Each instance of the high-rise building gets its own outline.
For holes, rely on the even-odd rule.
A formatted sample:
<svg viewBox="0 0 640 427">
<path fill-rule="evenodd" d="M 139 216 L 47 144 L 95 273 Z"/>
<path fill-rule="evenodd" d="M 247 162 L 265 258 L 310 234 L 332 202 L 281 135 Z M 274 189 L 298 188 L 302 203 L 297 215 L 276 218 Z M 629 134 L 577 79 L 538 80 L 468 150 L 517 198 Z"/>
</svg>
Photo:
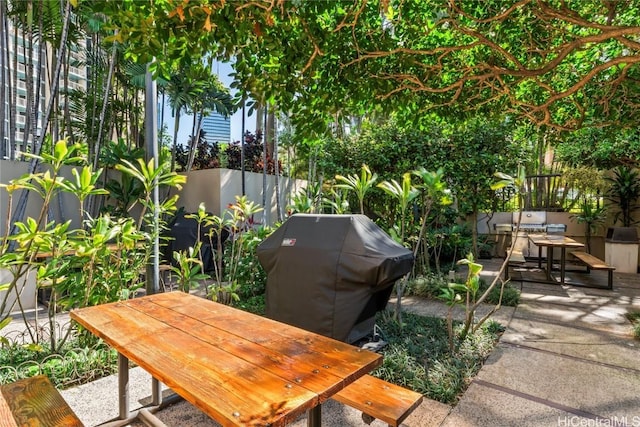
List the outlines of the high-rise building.
<svg viewBox="0 0 640 427">
<path fill-rule="evenodd" d="M 47 103 L 51 96 L 51 88 L 49 84 L 49 75 L 46 69 L 46 61 L 54 52 L 49 49 L 40 57 L 40 46 L 37 39 L 25 41 L 22 30 L 15 31 L 15 27 L 11 21 L 7 21 L 7 26 L 0 37 L 0 102 L 4 103 L 0 120 L 2 128 L 0 146 L 0 159 L 15 159 L 20 151 L 29 151 L 35 139 L 43 133 L 43 118 Z M 61 75 L 60 86 L 59 91 L 65 88 L 87 90 L 87 70 L 85 66 L 78 66 L 86 44 L 81 38 L 70 52 L 68 71 L 65 81 Z M 12 130 L 10 117 L 13 117 L 14 131 Z M 25 58 L 24 52 L 33 52 Z M 42 57 L 45 61 L 41 63 Z M 28 84 L 30 79 L 32 84 Z"/>
<path fill-rule="evenodd" d="M 230 143 L 230 119 L 216 113 L 212 113 L 210 116 L 203 117 L 201 127 L 205 134 L 206 140 L 210 143 L 215 143 L 217 142 Z"/>
</svg>

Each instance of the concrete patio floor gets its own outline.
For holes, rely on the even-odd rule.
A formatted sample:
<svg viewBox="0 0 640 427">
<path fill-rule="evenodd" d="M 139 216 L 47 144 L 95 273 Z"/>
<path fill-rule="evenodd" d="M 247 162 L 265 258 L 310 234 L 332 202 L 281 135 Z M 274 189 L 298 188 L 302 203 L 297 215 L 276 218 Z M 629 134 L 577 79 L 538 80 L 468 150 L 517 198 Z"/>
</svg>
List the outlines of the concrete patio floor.
<svg viewBox="0 0 640 427">
<path fill-rule="evenodd" d="M 632 326 L 624 315 L 629 311 L 640 311 L 640 275 L 614 273 L 614 290 L 598 289 L 575 286 L 585 275 L 570 272 L 567 286 L 518 281 L 522 278 L 536 278 L 536 271 L 515 271 L 512 278 L 513 285 L 522 290 L 521 304 L 516 308 L 502 307 L 494 317 L 507 327 L 497 346 L 456 406 L 452 407 L 427 399 L 402 425 L 414 427 L 445 426 L 594 426 L 615 425 L 640 426 L 640 342 L 632 338 Z M 87 426 L 97 425 L 117 416 L 117 377 L 111 376 L 85 385 L 62 391 L 63 396 Z M 214 426 L 218 425 L 187 402 L 182 401 L 155 413 L 168 426 Z M 323 424 L 329 426 L 364 426 L 359 412 L 331 401 L 323 406 Z M 131 370 L 131 390 L 132 410 L 150 401 L 150 377 L 138 367 Z M 431 316 L 442 316 L 447 308 L 440 302 L 411 297 L 402 299 L 405 310 Z M 499 259 L 483 262 L 487 278 L 497 273 Z M 607 273 L 595 271 L 588 278 L 605 286 Z M 292 426 L 299 427 L 306 425 L 306 419 L 301 418 Z M 386 425 L 377 420 L 370 425 L 377 427 Z M 132 426 L 141 426 L 142 422 L 134 422 Z"/>
</svg>

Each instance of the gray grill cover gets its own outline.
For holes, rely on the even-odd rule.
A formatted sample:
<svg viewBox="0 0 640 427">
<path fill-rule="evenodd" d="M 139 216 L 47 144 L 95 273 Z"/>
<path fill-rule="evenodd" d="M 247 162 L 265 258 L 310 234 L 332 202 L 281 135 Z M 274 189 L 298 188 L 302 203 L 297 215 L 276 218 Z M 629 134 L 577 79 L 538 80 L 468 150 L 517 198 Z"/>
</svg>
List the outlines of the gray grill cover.
<svg viewBox="0 0 640 427">
<path fill-rule="evenodd" d="M 295 214 L 258 246 L 257 257 L 267 273 L 266 314 L 270 318 L 346 342 L 350 332 L 357 323 L 375 316 L 375 312 L 385 308 L 395 281 L 410 271 L 413 264 L 413 253 L 397 243 L 365 215 L 318 215 Z"/>
</svg>

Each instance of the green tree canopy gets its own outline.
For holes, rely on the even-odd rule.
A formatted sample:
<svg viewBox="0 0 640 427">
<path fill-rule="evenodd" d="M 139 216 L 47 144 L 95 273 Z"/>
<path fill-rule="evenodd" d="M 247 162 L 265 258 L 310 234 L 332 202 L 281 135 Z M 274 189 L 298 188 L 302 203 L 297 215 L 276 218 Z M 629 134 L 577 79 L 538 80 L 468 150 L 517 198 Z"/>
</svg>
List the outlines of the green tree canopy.
<svg viewBox="0 0 640 427">
<path fill-rule="evenodd" d="M 381 108 L 400 109 L 406 119 L 417 123 L 428 110 L 455 117 L 473 111 L 500 111 L 560 129 L 575 129 L 596 123 L 600 126 L 632 122 L 640 106 L 640 38 L 640 1 L 632 0 L 623 2 L 592 0 L 489 0 L 323 1 L 245 0 L 182 2 L 163 0 L 147 2 L 97 1 L 95 8 L 109 11 L 115 40 L 125 44 L 129 56 L 141 61 L 164 60 L 159 65 L 209 53 L 221 58 L 235 58 L 237 87 L 260 102 L 271 101 L 287 111 L 294 111 L 298 123 L 311 127 L 344 114 L 359 114 Z"/>
<path fill-rule="evenodd" d="M 629 129 L 611 128 L 583 128 L 567 136 L 562 143 L 556 146 L 556 159 L 572 167 L 586 166 L 601 169 L 611 169 L 621 165 L 640 167 L 640 131 L 636 128 Z"/>
</svg>

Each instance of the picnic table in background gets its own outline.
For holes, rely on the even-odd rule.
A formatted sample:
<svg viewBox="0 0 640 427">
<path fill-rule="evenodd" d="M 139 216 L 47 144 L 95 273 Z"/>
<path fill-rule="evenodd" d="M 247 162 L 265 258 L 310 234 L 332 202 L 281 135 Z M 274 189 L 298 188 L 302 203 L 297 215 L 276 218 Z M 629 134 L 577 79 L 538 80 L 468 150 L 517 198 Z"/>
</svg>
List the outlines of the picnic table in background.
<svg viewBox="0 0 640 427">
<path fill-rule="evenodd" d="M 562 235 L 548 235 L 530 234 L 528 237 L 530 241 L 538 247 L 538 267 L 542 269 L 542 264 L 541 247 L 547 247 L 546 268 L 547 281 L 556 282 L 552 275 L 553 261 L 553 252 L 554 248 L 560 248 L 561 252 L 560 267 L 560 284 L 565 284 L 566 258 L 566 252 L 567 248 L 583 248 L 585 245 L 573 239 Z"/>
</svg>

